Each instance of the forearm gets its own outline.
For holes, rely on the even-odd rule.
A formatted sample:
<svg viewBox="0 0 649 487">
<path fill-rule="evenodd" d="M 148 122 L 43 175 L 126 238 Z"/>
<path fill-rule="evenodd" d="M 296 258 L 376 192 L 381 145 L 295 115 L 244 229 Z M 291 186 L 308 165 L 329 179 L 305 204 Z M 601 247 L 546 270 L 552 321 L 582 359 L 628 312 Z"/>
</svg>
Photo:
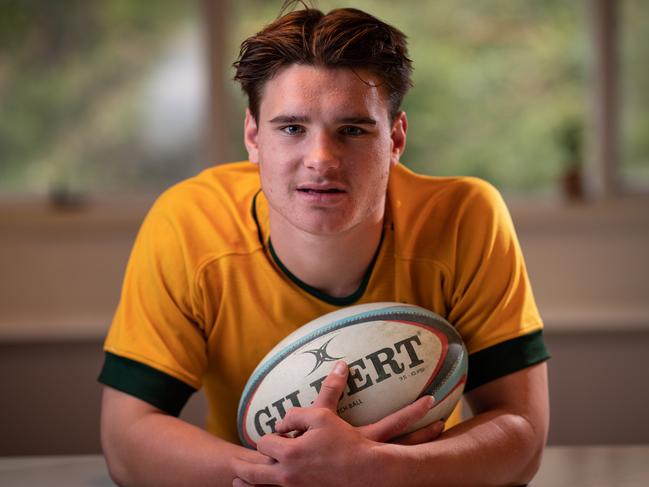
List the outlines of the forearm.
<svg viewBox="0 0 649 487">
<path fill-rule="evenodd" d="M 176 418 L 160 414 L 151 414 L 139 420 L 125 431 L 114 434 L 111 442 L 104 442 L 104 450 L 112 478 L 120 485 L 155 486 L 230 486 L 234 477 L 228 460 L 234 455 L 244 457 L 250 453 L 247 449 L 226 442 L 196 427 Z"/>
<path fill-rule="evenodd" d="M 106 386 L 103 397 L 101 423 L 101 434 L 102 446 L 111 476 L 119 485 L 156 486 L 230 486 L 234 477 L 231 466 L 231 460 L 235 456 L 257 462 L 265 460 L 259 453 L 224 441 L 199 428 L 167 414 L 140 400 Z"/>
<path fill-rule="evenodd" d="M 386 466 L 386 485 L 415 486 L 475 486 L 492 486 L 521 485 L 529 482 L 538 469 L 545 441 L 545 432 L 536 431 L 530 422 L 524 417 L 501 410 L 493 410 L 477 416 L 451 429 L 434 442 L 413 446 L 389 445 L 379 448 L 379 455 Z"/>
</svg>

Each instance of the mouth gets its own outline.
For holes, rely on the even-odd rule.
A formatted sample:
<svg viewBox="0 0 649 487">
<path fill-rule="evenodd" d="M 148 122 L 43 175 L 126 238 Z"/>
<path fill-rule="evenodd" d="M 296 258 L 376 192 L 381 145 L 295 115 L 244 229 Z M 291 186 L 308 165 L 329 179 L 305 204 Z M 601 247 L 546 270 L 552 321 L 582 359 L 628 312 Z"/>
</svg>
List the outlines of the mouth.
<svg viewBox="0 0 649 487">
<path fill-rule="evenodd" d="M 328 184 L 307 183 L 296 186 L 297 195 L 300 195 L 300 199 L 310 205 L 314 205 L 318 207 L 335 207 L 341 204 L 346 198 L 348 193 L 345 187 L 341 184 L 327 183 Z"/>
<path fill-rule="evenodd" d="M 346 192 L 342 190 L 337 188 L 326 189 L 306 188 L 298 188 L 297 190 L 300 192 L 307 194 L 341 194 Z"/>
<path fill-rule="evenodd" d="M 306 184 L 297 187 L 297 191 L 306 194 L 316 195 L 341 194 L 346 192 L 342 187 L 334 185 L 310 185 Z"/>
</svg>

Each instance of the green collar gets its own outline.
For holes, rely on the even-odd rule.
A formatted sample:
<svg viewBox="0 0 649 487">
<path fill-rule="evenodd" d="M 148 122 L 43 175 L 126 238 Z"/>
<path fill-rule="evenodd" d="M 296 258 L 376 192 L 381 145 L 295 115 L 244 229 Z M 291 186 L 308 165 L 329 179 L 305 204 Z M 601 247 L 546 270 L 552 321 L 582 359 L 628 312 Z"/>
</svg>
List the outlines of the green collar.
<svg viewBox="0 0 649 487">
<path fill-rule="evenodd" d="M 263 249 L 268 248 L 273 261 L 288 278 L 303 290 L 315 297 L 329 304 L 340 306 L 346 306 L 352 304 L 360 299 L 364 293 L 368 285 L 371 275 L 379 254 L 383 241 L 384 231 L 382 231 L 379 245 L 369 265 L 357 290 L 348 296 L 340 297 L 335 297 L 323 292 L 301 280 L 290 271 L 282 262 L 274 250 L 270 235 L 268 238 L 268 245 L 264 241 L 263 234 L 259 220 L 257 210 L 257 198 L 261 191 L 260 189 L 253 197 L 252 206 L 251 210 L 253 219 L 256 225 L 258 233 L 258 237 Z"/>
</svg>

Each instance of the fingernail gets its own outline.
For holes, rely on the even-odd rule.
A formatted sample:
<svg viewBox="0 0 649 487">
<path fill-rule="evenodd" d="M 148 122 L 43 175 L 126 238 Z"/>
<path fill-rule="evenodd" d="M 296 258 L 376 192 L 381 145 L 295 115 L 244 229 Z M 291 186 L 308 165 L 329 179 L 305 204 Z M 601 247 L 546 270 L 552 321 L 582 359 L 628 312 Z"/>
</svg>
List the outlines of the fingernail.
<svg viewBox="0 0 649 487">
<path fill-rule="evenodd" d="M 428 401 L 428 408 L 431 409 L 435 406 L 436 403 L 435 398 L 431 395 L 430 394 Z"/>
<path fill-rule="evenodd" d="M 341 361 L 340 361 L 338 362 L 337 362 L 333 370 L 333 372 L 337 374 L 338 375 L 343 375 L 346 373 L 347 367 L 346 363 Z"/>
</svg>

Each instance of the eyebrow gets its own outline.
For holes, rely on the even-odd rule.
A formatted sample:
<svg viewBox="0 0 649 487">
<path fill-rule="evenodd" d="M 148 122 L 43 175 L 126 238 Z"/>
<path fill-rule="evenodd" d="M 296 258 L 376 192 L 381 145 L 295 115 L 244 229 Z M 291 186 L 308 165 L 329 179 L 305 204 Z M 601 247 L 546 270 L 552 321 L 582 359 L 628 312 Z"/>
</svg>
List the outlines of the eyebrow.
<svg viewBox="0 0 649 487">
<path fill-rule="evenodd" d="M 310 121 L 309 117 L 296 115 L 278 115 L 268 122 L 272 124 L 283 124 L 306 123 Z M 353 116 L 349 117 L 344 117 L 336 120 L 337 123 L 361 125 L 370 125 L 374 126 L 378 123 L 373 118 L 361 116 Z"/>
<path fill-rule="evenodd" d="M 270 120 L 269 123 L 281 124 L 304 123 L 308 122 L 309 118 L 305 116 L 289 115 L 279 115 Z"/>
<path fill-rule="evenodd" d="M 353 124 L 358 125 L 375 125 L 378 123 L 372 118 L 368 117 L 364 117 L 347 117 L 337 120 L 341 123 Z"/>
</svg>

